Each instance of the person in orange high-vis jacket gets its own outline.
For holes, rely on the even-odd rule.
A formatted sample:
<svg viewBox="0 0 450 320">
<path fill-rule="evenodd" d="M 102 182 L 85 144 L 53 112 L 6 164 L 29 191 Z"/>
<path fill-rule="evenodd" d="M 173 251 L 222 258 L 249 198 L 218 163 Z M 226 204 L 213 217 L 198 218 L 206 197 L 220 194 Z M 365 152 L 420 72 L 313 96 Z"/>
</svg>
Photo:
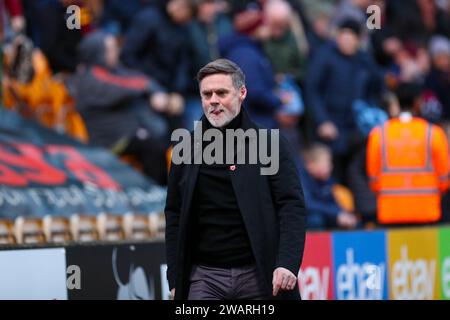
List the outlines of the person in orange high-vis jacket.
<svg viewBox="0 0 450 320">
<path fill-rule="evenodd" d="M 432 223 L 438 222 L 441 217 L 441 194 L 447 191 L 449 187 L 449 150 L 446 136 L 441 128 L 413 115 L 418 111 L 420 103 L 418 97 L 421 91 L 414 85 L 404 83 L 399 86 L 397 94 L 402 110 L 399 116 L 388 121 L 381 126 L 376 127 L 370 132 L 367 148 L 367 170 L 370 186 L 377 196 L 377 219 L 380 224 L 409 224 Z"/>
</svg>

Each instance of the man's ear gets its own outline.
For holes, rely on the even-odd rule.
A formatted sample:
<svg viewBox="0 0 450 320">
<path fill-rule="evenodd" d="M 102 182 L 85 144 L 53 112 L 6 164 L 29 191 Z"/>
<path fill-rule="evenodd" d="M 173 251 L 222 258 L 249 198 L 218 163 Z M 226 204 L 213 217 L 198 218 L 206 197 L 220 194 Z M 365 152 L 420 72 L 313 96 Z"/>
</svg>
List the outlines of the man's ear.
<svg viewBox="0 0 450 320">
<path fill-rule="evenodd" d="M 239 99 L 241 103 L 242 103 L 244 99 L 245 99 L 247 94 L 247 90 L 244 84 L 243 86 L 241 86 L 239 94 Z"/>
</svg>

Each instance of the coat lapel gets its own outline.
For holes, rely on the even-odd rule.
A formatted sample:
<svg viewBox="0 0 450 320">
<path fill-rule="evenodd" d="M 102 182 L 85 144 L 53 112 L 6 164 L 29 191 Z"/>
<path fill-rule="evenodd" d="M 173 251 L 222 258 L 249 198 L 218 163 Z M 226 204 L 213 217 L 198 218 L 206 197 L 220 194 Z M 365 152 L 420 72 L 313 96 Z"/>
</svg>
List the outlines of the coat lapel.
<svg viewBox="0 0 450 320">
<path fill-rule="evenodd" d="M 194 160 L 199 153 L 202 153 L 201 143 L 200 143 L 194 139 L 194 134 L 192 134 L 191 149 L 192 150 L 191 157 L 191 164 L 185 166 L 186 170 L 186 178 L 187 176 L 186 184 L 183 195 L 183 207 L 181 211 L 181 216 L 187 221 L 191 206 L 198 175 L 200 167 L 200 164 L 195 164 Z M 205 119 L 205 115 L 200 119 L 204 123 Z"/>
<path fill-rule="evenodd" d="M 234 191 L 241 211 L 246 212 L 252 206 L 254 206 L 254 204 L 247 205 L 249 201 L 244 201 L 250 199 L 254 199 L 256 189 L 254 184 L 258 182 L 255 179 L 255 171 L 259 171 L 259 166 L 254 164 L 241 164 L 235 163 L 234 165 L 235 167 L 233 171 L 230 170 L 230 175 Z M 242 120 L 241 127 L 244 131 L 249 129 L 253 129 L 257 130 L 256 126 L 250 120 L 248 116 L 246 111 L 242 108 Z M 249 147 L 249 141 L 246 140 L 245 148 L 246 158 L 248 157 Z M 257 141 L 252 141 L 252 143 L 257 143 Z"/>
</svg>

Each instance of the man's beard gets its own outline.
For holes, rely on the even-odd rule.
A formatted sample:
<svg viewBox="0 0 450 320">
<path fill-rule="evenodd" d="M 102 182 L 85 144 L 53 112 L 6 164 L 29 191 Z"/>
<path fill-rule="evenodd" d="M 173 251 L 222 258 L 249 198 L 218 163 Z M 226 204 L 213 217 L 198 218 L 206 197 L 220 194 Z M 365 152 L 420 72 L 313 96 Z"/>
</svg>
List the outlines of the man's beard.
<svg viewBox="0 0 450 320">
<path fill-rule="evenodd" d="M 231 122 L 237 115 L 237 114 L 238 113 L 234 114 L 229 110 L 223 107 L 219 106 L 220 107 L 209 107 L 206 114 L 206 117 L 212 126 L 217 128 L 221 128 L 225 126 Z M 220 112 L 216 115 L 212 112 Z"/>
</svg>

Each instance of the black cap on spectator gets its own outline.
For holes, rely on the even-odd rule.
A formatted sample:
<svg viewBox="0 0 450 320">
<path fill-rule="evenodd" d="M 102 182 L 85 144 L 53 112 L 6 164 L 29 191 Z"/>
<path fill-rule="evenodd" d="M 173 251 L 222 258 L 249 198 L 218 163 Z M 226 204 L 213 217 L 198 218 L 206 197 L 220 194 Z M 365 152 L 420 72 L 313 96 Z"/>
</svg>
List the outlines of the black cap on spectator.
<svg viewBox="0 0 450 320">
<path fill-rule="evenodd" d="M 354 19 L 349 18 L 345 19 L 338 24 L 338 29 L 342 30 L 343 29 L 348 29 L 355 33 L 358 37 L 361 35 L 362 28 L 360 23 L 356 20 Z"/>
</svg>

